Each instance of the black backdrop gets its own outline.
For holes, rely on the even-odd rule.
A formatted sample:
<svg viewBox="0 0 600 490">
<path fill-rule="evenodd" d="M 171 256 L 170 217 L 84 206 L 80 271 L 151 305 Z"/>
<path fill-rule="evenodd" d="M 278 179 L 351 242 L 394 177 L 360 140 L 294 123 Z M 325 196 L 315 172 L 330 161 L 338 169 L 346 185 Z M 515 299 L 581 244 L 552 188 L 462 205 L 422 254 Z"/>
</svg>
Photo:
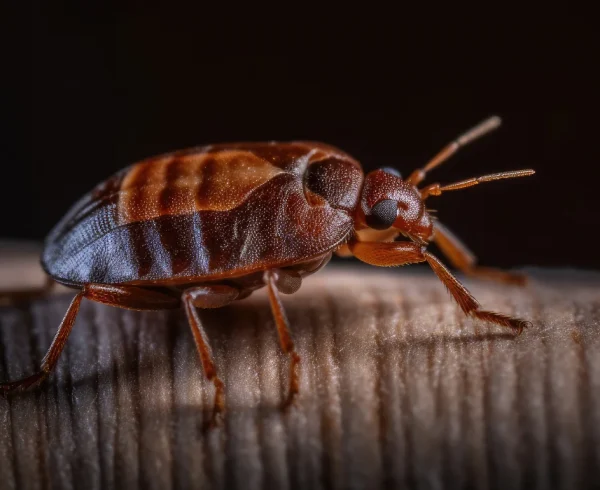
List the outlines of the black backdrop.
<svg viewBox="0 0 600 490">
<path fill-rule="evenodd" d="M 519 21 L 502 19 L 491 13 L 454 20 L 439 16 L 421 21 L 381 11 L 372 17 L 361 11 L 350 21 L 321 11 L 283 12 L 278 18 L 242 12 L 208 13 L 204 6 L 182 10 L 148 7 L 112 8 L 109 3 L 75 2 L 70 6 L 4 7 L 2 96 L 0 160 L 4 174 L 1 197 L 2 236 L 41 239 L 77 197 L 118 168 L 150 155 L 188 146 L 221 141 L 306 139 L 321 140 L 339 146 L 361 160 L 366 169 L 393 165 L 406 175 L 456 135 L 494 112 L 504 117 L 503 129 L 468 148 L 432 175 L 432 179 L 448 182 L 484 173 L 531 167 L 539 172 L 533 178 L 495 183 L 438 198 L 434 206 L 443 220 L 489 265 L 560 265 L 599 268 L 596 235 L 599 221 L 596 189 L 599 171 L 597 89 L 598 45 L 593 17 L 573 16 L 564 11 Z"/>
</svg>

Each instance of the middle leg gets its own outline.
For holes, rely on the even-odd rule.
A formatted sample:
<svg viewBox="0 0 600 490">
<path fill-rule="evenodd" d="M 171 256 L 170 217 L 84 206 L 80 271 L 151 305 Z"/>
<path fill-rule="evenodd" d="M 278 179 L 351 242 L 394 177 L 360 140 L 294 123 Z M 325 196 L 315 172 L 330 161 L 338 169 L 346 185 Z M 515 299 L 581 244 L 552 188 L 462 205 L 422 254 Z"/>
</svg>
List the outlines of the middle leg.
<svg viewBox="0 0 600 490">
<path fill-rule="evenodd" d="M 269 300 L 272 312 L 278 332 L 282 350 L 290 356 L 290 381 L 287 401 L 283 405 L 287 407 L 291 405 L 299 391 L 299 377 L 300 357 L 295 348 L 290 331 L 289 323 L 279 296 L 278 289 L 285 294 L 291 294 L 299 289 L 301 282 L 301 278 L 290 271 L 276 270 L 269 270 L 265 272 L 264 279 L 267 286 Z"/>
<path fill-rule="evenodd" d="M 224 410 L 224 385 L 221 379 L 218 377 L 212 352 L 207 336 L 202 324 L 196 308 L 219 308 L 233 302 L 239 295 L 239 290 L 230 286 L 224 285 L 211 285 L 191 288 L 184 291 L 182 296 L 182 300 L 188 320 L 203 367 L 206 376 L 209 381 L 212 381 L 215 387 L 215 396 L 213 410 L 212 423 L 216 422 L 217 418 Z"/>
</svg>

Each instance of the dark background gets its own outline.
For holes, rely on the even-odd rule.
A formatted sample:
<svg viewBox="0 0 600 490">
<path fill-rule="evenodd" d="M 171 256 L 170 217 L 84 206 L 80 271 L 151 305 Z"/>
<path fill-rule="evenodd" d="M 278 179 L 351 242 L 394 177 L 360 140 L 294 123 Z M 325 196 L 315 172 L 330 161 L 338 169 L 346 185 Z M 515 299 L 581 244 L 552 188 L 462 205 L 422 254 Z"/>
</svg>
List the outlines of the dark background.
<svg viewBox="0 0 600 490">
<path fill-rule="evenodd" d="M 230 4 L 229 12 L 211 13 L 204 7 L 168 10 L 138 5 L 117 8 L 108 3 L 53 4 L 42 7 L 3 6 L 3 62 L 0 160 L 3 172 L 1 200 L 3 236 L 41 240 L 77 197 L 119 168 L 153 154 L 206 143 L 242 140 L 313 139 L 335 144 L 357 157 L 367 169 L 395 165 L 405 176 L 455 136 L 492 113 L 504 117 L 503 129 L 466 149 L 432 175 L 430 181 L 450 182 L 484 173 L 523 168 L 537 169 L 533 178 L 495 183 L 439 197 L 433 205 L 441 218 L 475 250 L 484 264 L 600 267 L 597 249 L 599 155 L 597 96 L 598 44 L 594 17 L 547 11 L 524 20 L 520 11 L 504 18 L 497 12 L 476 12 L 454 19 L 438 13 L 420 19 L 391 12 L 352 12 L 353 20 L 290 3 L 291 14 L 281 6 L 280 15 L 242 12 Z"/>
</svg>

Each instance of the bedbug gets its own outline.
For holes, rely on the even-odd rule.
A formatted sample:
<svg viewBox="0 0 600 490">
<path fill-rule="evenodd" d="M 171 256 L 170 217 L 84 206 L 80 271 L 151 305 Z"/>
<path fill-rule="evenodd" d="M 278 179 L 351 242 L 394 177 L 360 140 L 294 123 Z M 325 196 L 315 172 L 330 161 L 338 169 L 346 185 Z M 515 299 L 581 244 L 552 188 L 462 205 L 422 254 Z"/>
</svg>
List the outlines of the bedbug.
<svg viewBox="0 0 600 490">
<path fill-rule="evenodd" d="M 296 352 L 279 293 L 290 294 L 298 290 L 303 278 L 321 269 L 334 254 L 351 255 L 374 266 L 391 266 L 427 262 L 454 298 L 465 314 L 521 332 L 529 322 L 482 309 L 477 301 L 436 257 L 427 251 L 427 244 L 435 242 L 453 265 L 464 272 L 507 282 L 522 283 L 523 276 L 488 268 L 479 268 L 469 250 L 425 209 L 427 198 L 493 180 L 531 175 L 532 169 L 483 176 L 447 185 L 434 184 L 418 189 L 426 174 L 453 155 L 461 147 L 497 127 L 501 119 L 492 116 L 444 147 L 431 161 L 404 180 L 394 169 L 378 169 L 365 175 L 358 161 L 333 146 L 314 142 L 281 142 L 218 144 L 174 152 L 141 161 L 115 174 L 79 200 L 46 238 L 41 265 L 52 280 L 78 290 L 36 375 L 0 385 L 3 392 L 25 389 L 42 381 L 52 371 L 71 331 L 83 298 L 126 309 L 151 310 L 184 307 L 206 376 L 215 386 L 214 415 L 224 410 L 224 385 L 218 377 L 212 352 L 196 308 L 218 308 L 244 298 L 265 285 L 283 351 L 291 357 L 288 402 L 297 394 L 300 357 Z"/>
</svg>

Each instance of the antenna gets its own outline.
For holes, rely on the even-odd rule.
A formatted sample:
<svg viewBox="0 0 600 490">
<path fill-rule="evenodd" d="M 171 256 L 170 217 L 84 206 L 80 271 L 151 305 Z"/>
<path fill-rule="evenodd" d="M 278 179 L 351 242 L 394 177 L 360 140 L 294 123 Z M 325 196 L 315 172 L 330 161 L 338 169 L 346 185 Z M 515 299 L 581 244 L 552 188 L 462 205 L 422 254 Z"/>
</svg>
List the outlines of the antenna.
<svg viewBox="0 0 600 490">
<path fill-rule="evenodd" d="M 446 161 L 462 147 L 483 136 L 498 128 L 501 124 L 501 118 L 498 116 L 492 116 L 477 125 L 461 135 L 452 142 L 447 145 L 437 154 L 423 167 L 414 171 L 407 180 L 407 182 L 416 186 L 425 179 L 427 173 L 440 165 Z"/>
<path fill-rule="evenodd" d="M 479 177 L 472 178 L 461 181 L 443 186 L 438 183 L 432 184 L 421 190 L 421 196 L 423 200 L 430 196 L 438 196 L 447 191 L 454 191 L 474 186 L 481 183 L 504 179 L 524 177 L 534 175 L 535 171 L 531 169 L 526 169 L 524 170 L 520 170 L 491 174 Z"/>
</svg>

